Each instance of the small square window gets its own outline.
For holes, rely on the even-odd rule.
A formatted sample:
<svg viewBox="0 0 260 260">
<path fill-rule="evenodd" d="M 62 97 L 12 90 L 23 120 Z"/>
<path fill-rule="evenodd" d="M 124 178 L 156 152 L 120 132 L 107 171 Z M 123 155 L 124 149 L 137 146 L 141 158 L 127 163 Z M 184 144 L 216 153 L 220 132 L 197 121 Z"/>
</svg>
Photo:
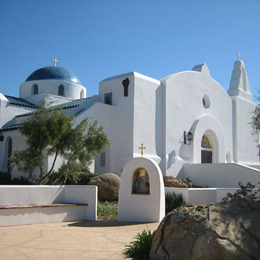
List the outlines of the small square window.
<svg viewBox="0 0 260 260">
<path fill-rule="evenodd" d="M 110 105 L 112 105 L 112 92 L 108 93 L 105 93 L 104 98 L 104 103 Z"/>
</svg>

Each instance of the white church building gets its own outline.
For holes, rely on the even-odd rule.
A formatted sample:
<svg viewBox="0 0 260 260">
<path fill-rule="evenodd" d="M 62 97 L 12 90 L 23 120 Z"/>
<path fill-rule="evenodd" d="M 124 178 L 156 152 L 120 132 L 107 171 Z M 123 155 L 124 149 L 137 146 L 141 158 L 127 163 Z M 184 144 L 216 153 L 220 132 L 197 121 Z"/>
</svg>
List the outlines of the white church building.
<svg viewBox="0 0 260 260">
<path fill-rule="evenodd" d="M 198 184 L 212 186 L 220 185 L 225 186 L 224 179 L 232 181 L 238 181 L 242 179 L 243 172 L 248 172 L 244 179 L 260 179 L 258 151 L 258 135 L 253 135 L 250 123 L 253 112 L 256 106 L 253 101 L 243 60 L 237 60 L 234 64 L 228 92 L 212 77 L 206 64 L 196 65 L 192 70 L 175 73 L 158 80 L 135 72 L 131 72 L 106 79 L 100 82 L 98 95 L 87 98 L 87 91 L 75 74 L 68 70 L 57 66 L 50 66 L 41 68 L 33 72 L 20 86 L 19 98 L 0 94 L 0 172 L 9 172 L 13 178 L 21 174 L 12 168 L 8 160 L 14 150 L 24 148 L 25 140 L 19 132 L 19 123 L 35 111 L 46 93 L 48 93 L 53 105 L 61 105 L 66 115 L 75 115 L 75 125 L 85 118 L 97 119 L 99 124 L 103 126 L 111 144 L 97 156 L 93 171 L 98 174 L 110 172 L 120 175 L 125 164 L 132 158 L 139 157 L 142 152 L 147 157 L 154 160 L 159 166 L 163 174 L 181 178 L 188 177 Z M 46 163 L 47 169 L 52 164 L 50 159 Z M 234 174 L 240 177 L 234 179 Z M 211 179 L 207 180 L 207 173 Z M 217 181 L 222 178 L 221 184 Z M 206 180 L 203 184 L 201 178 Z"/>
</svg>

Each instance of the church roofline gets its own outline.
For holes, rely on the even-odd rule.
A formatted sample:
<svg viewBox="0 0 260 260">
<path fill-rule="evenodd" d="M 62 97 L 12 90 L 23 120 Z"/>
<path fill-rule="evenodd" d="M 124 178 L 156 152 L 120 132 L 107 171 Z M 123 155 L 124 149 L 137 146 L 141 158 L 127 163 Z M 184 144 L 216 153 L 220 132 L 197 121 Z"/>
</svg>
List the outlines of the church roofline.
<svg viewBox="0 0 260 260">
<path fill-rule="evenodd" d="M 160 81 L 151 77 L 147 76 L 137 72 L 133 71 L 133 72 L 126 73 L 110 77 L 105 79 L 100 82 L 101 83 L 112 80 L 120 79 L 121 78 L 130 77 L 132 76 L 141 78 L 147 80 L 152 81 L 158 84 L 160 84 Z"/>
<path fill-rule="evenodd" d="M 70 104 L 73 102 L 69 103 L 68 103 L 61 105 L 50 107 L 50 110 L 55 108 L 62 107 L 62 110 L 73 108 L 77 107 L 81 104 Z M 23 114 L 18 115 L 14 116 L 17 118 L 22 117 L 26 117 L 31 115 L 38 112 L 36 111 L 38 110 L 31 112 Z"/>
<path fill-rule="evenodd" d="M 19 129 L 21 126 L 22 125 L 17 124 L 10 126 L 6 127 L 2 127 L 0 130 L 0 133 L 3 132 L 15 130 Z"/>
<path fill-rule="evenodd" d="M 128 72 L 130 73 L 126 73 L 110 77 L 105 79 L 99 82 L 101 83 L 112 80 L 118 79 L 124 77 L 128 77 L 129 75 L 129 77 L 134 75 L 134 72 Z"/>
<path fill-rule="evenodd" d="M 165 81 L 171 77 L 185 73 L 192 72 L 198 73 L 202 73 L 206 74 L 210 77 L 211 77 L 210 74 L 209 70 L 206 63 L 202 63 L 202 64 L 195 65 L 192 69 L 193 70 L 187 70 L 174 73 L 171 74 L 164 77 L 159 80 L 161 81 Z"/>
<path fill-rule="evenodd" d="M 182 71 L 171 74 L 160 79 L 161 82 L 165 81 L 172 77 L 176 77 L 175 76 L 187 73 L 199 73 L 197 71 L 189 70 L 185 71 Z"/>
<path fill-rule="evenodd" d="M 19 98 L 11 96 L 6 95 L 5 97 L 6 97 L 10 104 L 15 105 L 21 106 L 24 107 L 36 108 L 37 107 L 33 104 L 29 102 L 22 98 Z"/>
</svg>

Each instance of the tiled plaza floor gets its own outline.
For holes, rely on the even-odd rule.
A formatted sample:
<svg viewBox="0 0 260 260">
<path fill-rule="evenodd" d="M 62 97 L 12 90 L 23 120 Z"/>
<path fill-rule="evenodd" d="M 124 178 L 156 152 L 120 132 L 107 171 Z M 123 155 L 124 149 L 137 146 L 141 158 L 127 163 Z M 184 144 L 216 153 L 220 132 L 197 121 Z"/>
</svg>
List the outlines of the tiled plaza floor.
<svg viewBox="0 0 260 260">
<path fill-rule="evenodd" d="M 47 260 L 56 259 L 92 259 L 125 259 L 123 252 L 126 246 L 129 242 L 134 240 L 138 232 L 141 232 L 145 229 L 154 230 L 158 227 L 159 223 L 149 223 L 144 224 L 124 222 L 119 222 L 116 220 L 100 220 L 96 221 L 76 222 L 50 223 L 18 226 L 0 227 L 0 260 L 11 259 L 49 259 Z"/>
</svg>

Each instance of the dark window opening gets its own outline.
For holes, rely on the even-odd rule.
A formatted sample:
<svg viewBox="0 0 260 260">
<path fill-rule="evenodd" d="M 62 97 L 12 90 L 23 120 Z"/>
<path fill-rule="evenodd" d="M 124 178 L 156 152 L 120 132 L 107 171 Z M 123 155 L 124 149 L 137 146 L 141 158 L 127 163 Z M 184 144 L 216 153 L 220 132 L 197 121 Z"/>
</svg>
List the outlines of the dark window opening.
<svg viewBox="0 0 260 260">
<path fill-rule="evenodd" d="M 58 95 L 60 96 L 64 96 L 64 86 L 62 85 L 60 85 L 58 91 Z"/>
<path fill-rule="evenodd" d="M 201 163 L 212 163 L 212 151 L 202 150 L 201 153 Z"/>
<path fill-rule="evenodd" d="M 104 103 L 110 105 L 112 105 L 112 92 L 108 93 L 105 93 L 104 98 Z"/>
<path fill-rule="evenodd" d="M 33 95 L 37 95 L 38 93 L 38 85 L 36 84 L 34 85 L 33 86 Z"/>
<path fill-rule="evenodd" d="M 122 81 L 122 82 L 124 89 L 124 96 L 127 97 L 128 95 L 128 87 L 130 82 L 128 78 L 126 78 L 126 79 Z"/>
</svg>

